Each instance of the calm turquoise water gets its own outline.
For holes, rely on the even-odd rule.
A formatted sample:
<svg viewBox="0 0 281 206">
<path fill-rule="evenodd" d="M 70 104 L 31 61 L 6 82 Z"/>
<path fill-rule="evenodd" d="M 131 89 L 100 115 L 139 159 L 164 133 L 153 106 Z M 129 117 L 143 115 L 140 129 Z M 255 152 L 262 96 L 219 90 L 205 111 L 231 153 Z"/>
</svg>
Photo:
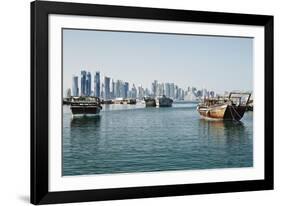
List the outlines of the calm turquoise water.
<svg viewBox="0 0 281 206">
<path fill-rule="evenodd" d="M 72 119 L 69 106 L 63 106 L 63 175 L 109 174 L 114 173 L 142 172 L 178 170 L 248 167 L 253 166 L 253 112 L 247 112 L 241 122 L 221 121 L 208 121 L 200 119 L 196 109 L 196 104 L 184 104 L 173 104 L 173 108 L 144 108 L 144 105 L 104 105 L 102 111 L 99 116 L 93 117 L 81 117 Z"/>
</svg>

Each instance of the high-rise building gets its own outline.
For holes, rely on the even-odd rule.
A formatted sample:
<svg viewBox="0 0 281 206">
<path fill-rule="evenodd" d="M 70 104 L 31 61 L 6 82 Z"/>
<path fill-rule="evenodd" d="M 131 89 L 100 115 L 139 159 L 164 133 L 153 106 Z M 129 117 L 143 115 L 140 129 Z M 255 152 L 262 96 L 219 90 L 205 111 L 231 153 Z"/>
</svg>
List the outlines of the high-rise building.
<svg viewBox="0 0 281 206">
<path fill-rule="evenodd" d="M 91 74 L 92 73 L 88 72 L 86 78 L 86 96 L 90 96 L 91 94 Z"/>
<path fill-rule="evenodd" d="M 86 78 L 87 72 L 83 70 L 81 72 L 81 96 L 85 96 L 86 94 Z"/>
<path fill-rule="evenodd" d="M 120 89 L 120 97 L 125 98 L 125 85 L 123 81 L 121 81 L 119 91 Z"/>
<path fill-rule="evenodd" d="M 164 95 L 164 83 L 160 83 L 162 84 L 159 84 L 158 89 L 158 96 L 160 96 Z"/>
<path fill-rule="evenodd" d="M 148 97 L 149 96 L 150 96 L 149 88 L 148 90 L 146 87 L 144 95 Z"/>
<path fill-rule="evenodd" d="M 110 78 L 105 76 L 104 79 L 104 88 L 105 92 L 104 90 L 104 96 L 105 100 L 111 99 L 110 98 Z"/>
<path fill-rule="evenodd" d="M 179 98 L 179 89 L 177 85 L 175 85 L 175 94 L 174 98 L 177 99 Z"/>
<path fill-rule="evenodd" d="M 117 98 L 121 97 L 120 93 L 121 81 L 119 80 L 117 80 L 115 84 L 115 90 L 114 88 L 115 92 L 115 98 Z"/>
<path fill-rule="evenodd" d="M 125 92 L 124 97 L 124 98 L 128 98 L 129 84 L 130 83 L 126 82 L 124 84 L 124 94 Z"/>
<path fill-rule="evenodd" d="M 103 82 L 101 85 L 101 92 L 100 96 L 101 98 L 105 98 L 104 84 Z"/>
<path fill-rule="evenodd" d="M 72 81 L 72 96 L 79 96 L 78 80 L 78 76 L 73 76 Z"/>
<path fill-rule="evenodd" d="M 138 99 L 143 99 L 144 97 L 144 90 L 142 86 L 143 85 L 139 85 L 138 90 Z"/>
<path fill-rule="evenodd" d="M 66 91 L 66 97 L 69 98 L 71 97 L 71 89 L 69 87 Z"/>
<path fill-rule="evenodd" d="M 184 98 L 184 90 L 180 88 L 178 88 L 178 95 L 177 99 L 179 100 L 183 100 Z"/>
<path fill-rule="evenodd" d="M 131 97 L 133 98 L 137 98 L 137 90 L 134 84 L 133 85 L 131 91 Z"/>
<path fill-rule="evenodd" d="M 171 83 L 170 86 L 170 98 L 174 99 L 175 97 L 175 87 L 174 83 Z"/>
<path fill-rule="evenodd" d="M 126 81 L 126 83 L 122 82 L 124 81 L 118 80 L 117 81 L 115 84 L 115 93 L 117 98 L 126 98 L 128 95 L 128 90 L 126 89 L 129 89 L 129 85 Z"/>
<path fill-rule="evenodd" d="M 96 72 L 94 79 L 94 93 L 96 97 L 100 97 L 100 72 Z"/>
<path fill-rule="evenodd" d="M 112 84 L 111 89 L 111 97 L 112 99 L 116 97 L 115 94 L 116 96 L 115 91 L 116 91 L 115 88 L 115 84 L 116 84 L 112 78 L 111 86 Z"/>
<path fill-rule="evenodd" d="M 165 83 L 165 91 L 164 92 L 165 96 L 170 97 L 170 84 L 169 83 Z"/>
<path fill-rule="evenodd" d="M 157 96 L 157 87 L 158 83 L 157 80 L 153 80 L 155 81 L 152 83 L 152 96 L 155 96 L 153 97 Z"/>
</svg>

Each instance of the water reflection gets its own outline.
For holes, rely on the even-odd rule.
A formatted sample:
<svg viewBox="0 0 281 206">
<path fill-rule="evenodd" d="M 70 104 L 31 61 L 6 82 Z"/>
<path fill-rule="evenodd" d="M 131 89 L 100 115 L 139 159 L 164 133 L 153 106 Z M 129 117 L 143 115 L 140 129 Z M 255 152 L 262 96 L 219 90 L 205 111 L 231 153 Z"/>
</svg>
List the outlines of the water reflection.
<svg viewBox="0 0 281 206">
<path fill-rule="evenodd" d="M 94 126 L 94 127 L 96 126 L 100 126 L 100 124 L 101 116 L 99 115 L 95 115 L 97 116 L 89 116 L 73 117 L 71 120 L 71 128 L 75 128 L 79 127 L 79 128 L 83 127 Z"/>
<path fill-rule="evenodd" d="M 91 145 L 94 146 L 98 145 L 100 139 L 100 135 L 101 121 L 102 117 L 99 115 L 95 116 L 91 116 L 89 117 L 87 116 L 79 117 L 75 117 L 71 119 L 70 128 L 70 139 L 71 147 L 76 147 L 80 149 L 87 148 Z"/>
<path fill-rule="evenodd" d="M 241 136 L 245 135 L 245 127 L 243 123 L 244 122 L 230 121 L 224 121 L 222 120 L 214 121 L 202 119 L 200 119 L 199 122 L 199 126 L 200 130 L 199 131 L 203 134 L 200 134 L 206 136 L 210 137 L 211 136 L 217 138 L 223 138 L 228 137 L 226 138 L 232 137 L 232 138 L 236 136 Z"/>
<path fill-rule="evenodd" d="M 175 170 L 200 169 L 220 168 L 247 167 L 252 166 L 253 162 L 253 153 L 252 149 L 253 135 L 253 120 L 252 113 L 246 113 L 241 122 L 221 121 L 212 121 L 200 120 L 198 113 L 192 104 L 188 105 L 182 104 L 179 105 L 175 104 L 175 107 L 167 108 L 140 108 L 139 105 L 105 105 L 99 116 L 71 118 L 71 111 L 68 106 L 64 106 L 63 123 L 63 175 L 102 174 L 137 172 L 143 172 Z"/>
</svg>

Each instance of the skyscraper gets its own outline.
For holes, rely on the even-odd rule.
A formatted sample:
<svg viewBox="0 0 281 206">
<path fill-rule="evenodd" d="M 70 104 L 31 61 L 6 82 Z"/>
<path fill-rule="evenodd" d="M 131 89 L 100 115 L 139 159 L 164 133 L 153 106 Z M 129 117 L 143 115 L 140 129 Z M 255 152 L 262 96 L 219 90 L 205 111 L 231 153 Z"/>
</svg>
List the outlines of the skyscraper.
<svg viewBox="0 0 281 206">
<path fill-rule="evenodd" d="M 129 87 L 129 83 L 127 82 L 125 82 L 124 85 L 124 98 L 127 98 L 128 96 Z"/>
<path fill-rule="evenodd" d="M 157 94 L 157 87 L 158 83 L 157 80 L 154 80 L 153 84 L 152 82 L 152 96 L 156 96 Z"/>
<path fill-rule="evenodd" d="M 149 89 L 146 88 L 145 91 L 144 95 L 148 97 L 150 94 Z"/>
<path fill-rule="evenodd" d="M 164 95 L 164 83 L 162 83 L 160 84 L 159 82 L 158 87 L 158 96 L 160 96 Z"/>
<path fill-rule="evenodd" d="M 91 94 L 91 74 L 92 73 L 88 72 L 86 78 L 87 76 L 86 81 L 86 96 L 90 96 Z"/>
<path fill-rule="evenodd" d="M 112 80 L 111 93 L 111 98 L 115 98 L 116 96 L 115 91 L 116 93 L 115 87 L 115 83 L 113 79 Z"/>
<path fill-rule="evenodd" d="M 104 85 L 104 83 L 102 83 L 101 86 L 101 92 L 100 96 L 101 98 L 105 98 Z"/>
<path fill-rule="evenodd" d="M 86 76 L 87 72 L 83 70 L 81 72 L 81 96 L 85 96 L 86 94 Z"/>
<path fill-rule="evenodd" d="M 165 90 L 164 94 L 168 97 L 170 97 L 170 84 L 169 83 L 165 83 Z"/>
<path fill-rule="evenodd" d="M 143 99 L 144 95 L 144 90 L 142 86 L 143 85 L 139 85 L 138 90 L 138 97 L 139 99 Z"/>
<path fill-rule="evenodd" d="M 104 88 L 105 92 L 104 90 L 104 96 L 105 100 L 111 99 L 110 98 L 110 78 L 105 76 L 104 79 Z"/>
<path fill-rule="evenodd" d="M 66 97 L 69 98 L 71 97 L 71 89 L 69 87 L 66 91 Z"/>
<path fill-rule="evenodd" d="M 175 87 L 174 83 L 170 83 L 170 98 L 174 99 L 175 97 Z"/>
<path fill-rule="evenodd" d="M 78 80 L 78 76 L 73 76 L 72 81 L 72 96 L 79 96 Z"/>
<path fill-rule="evenodd" d="M 122 81 L 121 80 L 117 80 L 116 85 L 116 97 L 118 98 L 122 97 Z"/>
<path fill-rule="evenodd" d="M 137 90 L 134 84 L 133 85 L 131 91 L 132 94 L 131 95 L 132 98 L 137 98 Z"/>
<path fill-rule="evenodd" d="M 100 72 L 96 72 L 94 79 L 94 89 L 95 95 L 96 97 L 100 97 Z"/>
<path fill-rule="evenodd" d="M 177 99 L 179 98 L 179 90 L 177 89 L 179 89 L 177 85 L 175 85 L 175 91 L 174 98 Z"/>
</svg>

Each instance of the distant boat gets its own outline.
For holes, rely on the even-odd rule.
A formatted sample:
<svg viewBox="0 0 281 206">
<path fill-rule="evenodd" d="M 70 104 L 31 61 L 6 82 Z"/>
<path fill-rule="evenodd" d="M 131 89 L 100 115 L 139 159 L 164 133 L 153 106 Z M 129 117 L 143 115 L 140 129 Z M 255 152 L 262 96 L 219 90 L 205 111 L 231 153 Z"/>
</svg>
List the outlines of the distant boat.
<svg viewBox="0 0 281 206">
<path fill-rule="evenodd" d="M 121 104 L 136 104 L 136 99 L 128 98 L 126 99 L 124 99 Z"/>
<path fill-rule="evenodd" d="M 136 99 L 130 98 L 117 98 L 112 101 L 114 104 L 136 104 Z"/>
<path fill-rule="evenodd" d="M 113 104 L 123 104 L 124 99 L 122 98 L 116 98 L 113 100 Z"/>
<path fill-rule="evenodd" d="M 71 104 L 70 108 L 72 112 L 72 115 L 75 116 L 81 115 L 83 116 L 92 115 L 96 115 L 100 113 L 100 111 L 102 108 L 100 100 L 98 97 L 73 97 L 70 106 Z"/>
<path fill-rule="evenodd" d="M 149 97 L 145 97 L 144 99 L 146 107 L 156 107 L 156 102 L 155 98 Z"/>
<path fill-rule="evenodd" d="M 156 100 L 156 105 L 160 107 L 171 107 L 173 102 L 173 101 L 172 99 L 167 97 L 164 95 L 160 97 L 157 97 Z"/>
<path fill-rule="evenodd" d="M 113 104 L 113 101 L 111 100 L 101 100 L 101 104 Z"/>
<path fill-rule="evenodd" d="M 245 112 L 247 108 L 247 106 L 251 96 L 251 93 L 247 93 L 231 92 L 228 97 L 221 97 L 209 99 L 205 99 L 204 101 L 197 106 L 197 110 L 202 117 L 206 119 L 228 120 L 235 120 L 239 121 L 243 117 Z M 246 101 L 242 102 L 242 97 L 246 97 Z"/>
</svg>

